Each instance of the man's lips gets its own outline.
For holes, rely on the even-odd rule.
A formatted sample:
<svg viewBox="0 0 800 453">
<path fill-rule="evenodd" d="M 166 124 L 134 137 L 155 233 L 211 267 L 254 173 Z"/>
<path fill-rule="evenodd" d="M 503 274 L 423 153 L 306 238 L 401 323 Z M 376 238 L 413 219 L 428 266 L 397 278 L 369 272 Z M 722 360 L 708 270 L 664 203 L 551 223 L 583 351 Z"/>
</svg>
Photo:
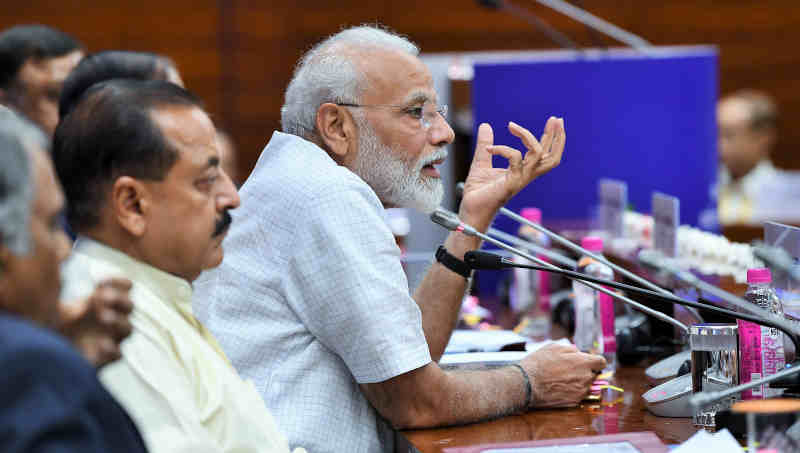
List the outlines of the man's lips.
<svg viewBox="0 0 800 453">
<path fill-rule="evenodd" d="M 441 176 L 439 170 L 434 166 L 441 165 L 444 161 L 444 159 L 438 159 L 422 167 L 421 173 L 425 176 L 432 177 L 440 178 Z"/>
</svg>

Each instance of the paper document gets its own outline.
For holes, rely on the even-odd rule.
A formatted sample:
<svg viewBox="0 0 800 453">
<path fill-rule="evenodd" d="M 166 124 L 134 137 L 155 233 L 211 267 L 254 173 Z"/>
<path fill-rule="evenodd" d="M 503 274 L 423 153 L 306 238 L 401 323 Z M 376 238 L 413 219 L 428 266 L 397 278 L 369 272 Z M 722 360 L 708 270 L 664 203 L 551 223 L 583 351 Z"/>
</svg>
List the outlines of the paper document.
<svg viewBox="0 0 800 453">
<path fill-rule="evenodd" d="M 635 448 L 630 442 L 616 442 L 614 443 L 589 444 L 554 446 L 532 447 L 509 448 L 485 450 L 481 453 L 590 453 L 641 453 L 639 449 Z"/>
<path fill-rule="evenodd" d="M 459 329 L 454 331 L 446 348 L 444 354 L 448 354 L 474 352 L 496 352 L 510 345 L 523 345 L 530 340 L 509 330 L 469 330 Z"/>
</svg>

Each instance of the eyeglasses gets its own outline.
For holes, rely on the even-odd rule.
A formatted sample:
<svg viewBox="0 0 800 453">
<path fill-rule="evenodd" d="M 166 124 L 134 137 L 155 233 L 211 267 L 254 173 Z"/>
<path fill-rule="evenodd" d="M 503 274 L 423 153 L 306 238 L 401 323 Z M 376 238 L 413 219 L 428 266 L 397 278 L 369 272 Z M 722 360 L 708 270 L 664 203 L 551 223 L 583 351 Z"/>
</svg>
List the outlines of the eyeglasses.
<svg viewBox="0 0 800 453">
<path fill-rule="evenodd" d="M 446 122 L 446 117 L 448 109 L 448 105 L 439 105 L 427 102 L 421 106 L 378 105 L 365 105 L 349 103 L 338 103 L 339 106 L 362 108 L 388 108 L 398 110 L 412 118 L 419 120 L 420 127 L 424 130 L 428 131 L 439 114 Z"/>
</svg>

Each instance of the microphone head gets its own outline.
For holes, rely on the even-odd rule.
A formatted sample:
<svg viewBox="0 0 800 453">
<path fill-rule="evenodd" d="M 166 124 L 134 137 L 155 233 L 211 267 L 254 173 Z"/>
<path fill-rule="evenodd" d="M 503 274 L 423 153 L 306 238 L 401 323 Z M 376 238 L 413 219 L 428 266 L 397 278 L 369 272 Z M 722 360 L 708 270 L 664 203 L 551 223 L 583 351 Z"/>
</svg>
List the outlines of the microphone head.
<svg viewBox="0 0 800 453">
<path fill-rule="evenodd" d="M 465 184 L 464 182 L 460 182 L 456 184 L 456 196 L 459 197 L 463 197 L 464 188 Z"/>
<path fill-rule="evenodd" d="M 430 215 L 431 220 L 436 223 L 451 231 L 455 231 L 461 224 L 461 222 L 457 215 L 443 208 L 439 207 Z"/>
<path fill-rule="evenodd" d="M 481 269 L 498 270 L 511 267 L 509 264 L 504 262 L 502 256 L 494 253 L 478 250 L 474 250 L 465 253 L 464 258 L 465 263 L 473 269 L 479 270 Z"/>
</svg>

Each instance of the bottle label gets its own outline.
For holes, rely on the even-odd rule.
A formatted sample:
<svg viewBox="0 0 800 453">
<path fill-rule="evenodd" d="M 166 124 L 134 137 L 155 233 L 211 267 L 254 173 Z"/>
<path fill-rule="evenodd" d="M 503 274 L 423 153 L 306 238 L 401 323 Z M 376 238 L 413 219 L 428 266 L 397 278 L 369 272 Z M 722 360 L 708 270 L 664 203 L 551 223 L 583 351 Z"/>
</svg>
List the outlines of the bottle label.
<svg viewBox="0 0 800 453">
<path fill-rule="evenodd" d="M 601 327 L 601 331 L 603 342 L 603 353 L 616 353 L 617 346 L 616 343 L 614 321 L 614 303 L 612 297 L 607 294 L 597 291 L 598 303 L 598 307 L 600 311 Z"/>
<path fill-rule="evenodd" d="M 784 368 L 785 362 L 782 333 L 776 332 L 772 329 L 750 322 L 741 320 L 737 322 L 739 327 L 740 376 L 740 380 L 742 384 L 758 379 L 764 376 L 769 376 L 776 373 Z M 767 398 L 781 395 L 782 389 L 770 389 L 767 384 L 756 388 L 742 392 L 742 400 Z"/>
</svg>

